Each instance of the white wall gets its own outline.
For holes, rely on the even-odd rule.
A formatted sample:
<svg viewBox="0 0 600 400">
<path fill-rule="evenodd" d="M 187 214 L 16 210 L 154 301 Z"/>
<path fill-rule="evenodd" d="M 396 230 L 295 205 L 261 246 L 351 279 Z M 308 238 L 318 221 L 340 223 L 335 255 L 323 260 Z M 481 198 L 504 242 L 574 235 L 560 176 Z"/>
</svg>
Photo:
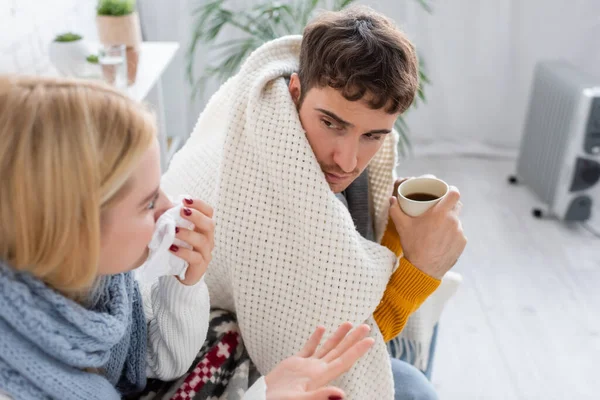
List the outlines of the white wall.
<svg viewBox="0 0 600 400">
<path fill-rule="evenodd" d="M 600 0 L 516 0 L 476 1 L 472 0 L 432 1 L 434 13 L 430 15 L 421 10 L 414 0 L 360 0 L 389 15 L 406 30 L 426 59 L 432 83 L 427 89 L 428 103 L 407 115 L 412 131 L 417 153 L 467 151 L 488 151 L 492 146 L 514 152 L 519 143 L 533 68 L 537 60 L 551 58 L 565 58 L 591 73 L 600 74 Z M 47 44 L 55 34 L 67 30 L 75 30 L 91 38 L 96 35 L 93 21 L 95 0 L 0 0 L 0 72 L 44 73 L 51 70 L 45 53 Z M 185 57 L 192 30 L 191 11 L 205 0 L 138 0 L 145 37 L 149 40 L 177 40 L 182 47 L 175 61 L 166 72 L 163 84 L 169 132 L 178 134 L 190 132 L 205 101 L 192 103 L 185 77 Z M 207 63 L 207 48 L 201 47 L 196 57 L 198 69 Z M 253 4 L 258 0 L 229 0 L 233 4 Z"/>
<path fill-rule="evenodd" d="M 430 1 L 433 7 L 432 16 L 423 11 L 415 0 L 359 0 L 360 3 L 369 5 L 391 17 L 407 32 L 425 58 L 432 83 L 427 89 L 428 103 L 409 113 L 407 117 L 410 124 L 417 153 L 457 152 L 514 153 L 519 144 L 534 64 L 541 59 L 564 58 L 592 74 L 600 75 L 600 0 L 498 0 L 478 1 L 472 0 Z M 191 117 L 194 121 L 197 108 L 191 108 Z M 206 51 L 198 53 L 200 61 L 206 55 Z M 189 4 L 200 4 L 200 0 Z M 253 0 L 246 4 L 257 3 Z"/>
<path fill-rule="evenodd" d="M 479 1 L 468 0 L 433 1 L 434 13 L 430 15 L 422 11 L 413 0 L 394 1 L 385 0 L 373 5 L 378 9 L 385 12 L 405 28 L 427 61 L 432 83 L 427 89 L 428 104 L 410 113 L 408 118 L 419 152 L 484 151 L 491 147 L 513 150 L 519 146 L 534 64 L 539 60 L 561 58 L 568 60 L 589 73 L 600 77 L 600 0 L 513 0 Z"/>
<path fill-rule="evenodd" d="M 76 32 L 91 40 L 97 39 L 94 20 L 96 0 L 54 0 L 50 1 L 32 0 L 0 0 L 0 73 L 50 74 L 56 72 L 51 65 L 47 53 L 48 45 L 57 34 L 72 31 Z"/>
<path fill-rule="evenodd" d="M 166 126 L 169 135 L 187 138 L 192 128 L 190 124 L 192 120 L 188 115 L 194 115 L 193 119 L 194 123 L 199 112 L 191 111 L 190 92 L 184 75 L 185 67 L 185 54 L 187 50 L 186 41 L 190 33 L 188 20 L 191 16 L 186 6 L 187 0 L 138 0 L 138 8 L 140 16 L 144 41 L 174 41 L 180 43 L 180 48 L 174 59 L 162 75 L 162 87 L 164 99 Z M 153 92 L 148 98 L 153 99 L 157 94 Z"/>
</svg>

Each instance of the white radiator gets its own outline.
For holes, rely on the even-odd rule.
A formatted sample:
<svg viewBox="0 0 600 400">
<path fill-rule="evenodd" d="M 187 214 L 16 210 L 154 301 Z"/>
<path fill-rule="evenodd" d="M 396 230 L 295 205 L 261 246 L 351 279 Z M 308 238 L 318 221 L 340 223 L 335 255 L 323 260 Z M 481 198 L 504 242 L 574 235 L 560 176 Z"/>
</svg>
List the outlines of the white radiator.
<svg viewBox="0 0 600 400">
<path fill-rule="evenodd" d="M 600 81 L 585 75 L 564 61 L 538 62 L 535 70 L 530 99 L 517 166 L 517 175 L 512 181 L 521 181 L 531 189 L 548 208 L 551 213 L 563 220 L 584 221 L 598 217 L 593 210 L 600 210 Z"/>
</svg>

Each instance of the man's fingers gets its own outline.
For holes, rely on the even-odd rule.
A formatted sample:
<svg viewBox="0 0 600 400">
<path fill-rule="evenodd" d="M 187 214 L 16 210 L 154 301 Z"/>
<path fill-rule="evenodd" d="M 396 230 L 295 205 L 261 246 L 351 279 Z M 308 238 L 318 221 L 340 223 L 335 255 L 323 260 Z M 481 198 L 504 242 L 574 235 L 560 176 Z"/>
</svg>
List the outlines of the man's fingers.
<svg viewBox="0 0 600 400">
<path fill-rule="evenodd" d="M 397 178 L 394 184 L 393 196 L 397 196 L 398 192 L 397 192 L 399 185 L 406 181 L 410 179 L 412 179 L 415 177 L 410 177 L 406 178 Z"/>
<path fill-rule="evenodd" d="M 315 355 L 316 358 L 322 358 L 326 355 L 338 345 L 346 336 L 352 329 L 353 325 L 349 322 L 344 322 L 336 331 L 317 351 Z"/>
<path fill-rule="evenodd" d="M 307 358 L 313 356 L 325 332 L 325 327 L 319 325 L 312 334 L 301 351 L 297 355 L 300 357 Z"/>
<path fill-rule="evenodd" d="M 331 362 L 335 360 L 342 355 L 349 349 L 361 340 L 367 336 L 370 331 L 370 327 L 366 324 L 362 324 L 349 333 L 337 346 L 321 359 L 326 362 Z"/>
<path fill-rule="evenodd" d="M 457 226 L 458 231 L 461 233 L 463 233 L 463 229 L 462 222 L 460 219 L 458 219 Z"/>
<path fill-rule="evenodd" d="M 390 205 L 389 214 L 393 221 L 396 227 L 397 228 L 404 225 L 408 219 L 412 218 L 405 214 L 400 207 L 397 197 L 392 197 L 389 199 Z"/>
<path fill-rule="evenodd" d="M 457 216 L 460 215 L 461 211 L 462 211 L 463 203 L 459 200 L 456 205 L 455 204 L 454 210 Z"/>
<path fill-rule="evenodd" d="M 437 208 L 442 208 L 448 210 L 455 208 L 458 203 L 460 199 L 460 193 L 458 189 L 454 186 L 450 186 L 447 194 L 441 200 L 437 205 Z"/>
</svg>

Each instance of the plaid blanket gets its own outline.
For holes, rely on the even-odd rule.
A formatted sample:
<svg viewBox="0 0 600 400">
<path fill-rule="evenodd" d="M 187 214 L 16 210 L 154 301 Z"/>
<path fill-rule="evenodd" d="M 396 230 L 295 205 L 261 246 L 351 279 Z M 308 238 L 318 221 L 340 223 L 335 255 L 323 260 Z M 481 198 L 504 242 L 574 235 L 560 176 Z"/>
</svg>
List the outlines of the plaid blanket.
<svg viewBox="0 0 600 400">
<path fill-rule="evenodd" d="M 235 315 L 224 310 L 216 309 L 211 311 L 209 329 L 205 343 L 187 373 L 176 381 L 166 382 L 154 379 L 150 379 L 144 393 L 133 397 L 127 399 L 160 400 L 240 400 L 248 389 L 260 376 L 250 359 L 242 341 Z"/>
</svg>

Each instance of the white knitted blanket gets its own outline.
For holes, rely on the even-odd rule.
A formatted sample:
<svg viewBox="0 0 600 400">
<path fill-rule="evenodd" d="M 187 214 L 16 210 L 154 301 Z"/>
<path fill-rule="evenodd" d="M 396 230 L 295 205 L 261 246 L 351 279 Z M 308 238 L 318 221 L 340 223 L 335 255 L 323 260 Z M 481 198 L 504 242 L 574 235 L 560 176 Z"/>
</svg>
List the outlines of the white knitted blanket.
<svg viewBox="0 0 600 400">
<path fill-rule="evenodd" d="M 345 390 L 349 399 L 394 399 L 389 355 L 372 315 L 381 298 L 397 260 L 390 250 L 363 238 L 356 230 L 349 212 L 331 191 L 310 147 L 283 77 L 297 71 L 301 36 L 289 36 L 267 43 L 253 53 L 236 76 L 227 81 L 211 99 L 185 146 L 175 156 L 163 180 L 163 189 L 170 195 L 185 193 L 204 199 L 215 208 L 216 245 L 206 278 L 213 306 L 236 312 L 244 341 L 250 356 L 261 373 L 265 374 L 279 362 L 299 350 L 317 325 L 322 324 L 331 332 L 342 322 L 370 323 L 376 343 L 372 350 L 335 384 Z M 392 192 L 396 138 L 390 134 L 369 166 L 369 180 L 374 207 L 375 235 L 380 240 L 388 217 L 388 196 Z"/>
</svg>

